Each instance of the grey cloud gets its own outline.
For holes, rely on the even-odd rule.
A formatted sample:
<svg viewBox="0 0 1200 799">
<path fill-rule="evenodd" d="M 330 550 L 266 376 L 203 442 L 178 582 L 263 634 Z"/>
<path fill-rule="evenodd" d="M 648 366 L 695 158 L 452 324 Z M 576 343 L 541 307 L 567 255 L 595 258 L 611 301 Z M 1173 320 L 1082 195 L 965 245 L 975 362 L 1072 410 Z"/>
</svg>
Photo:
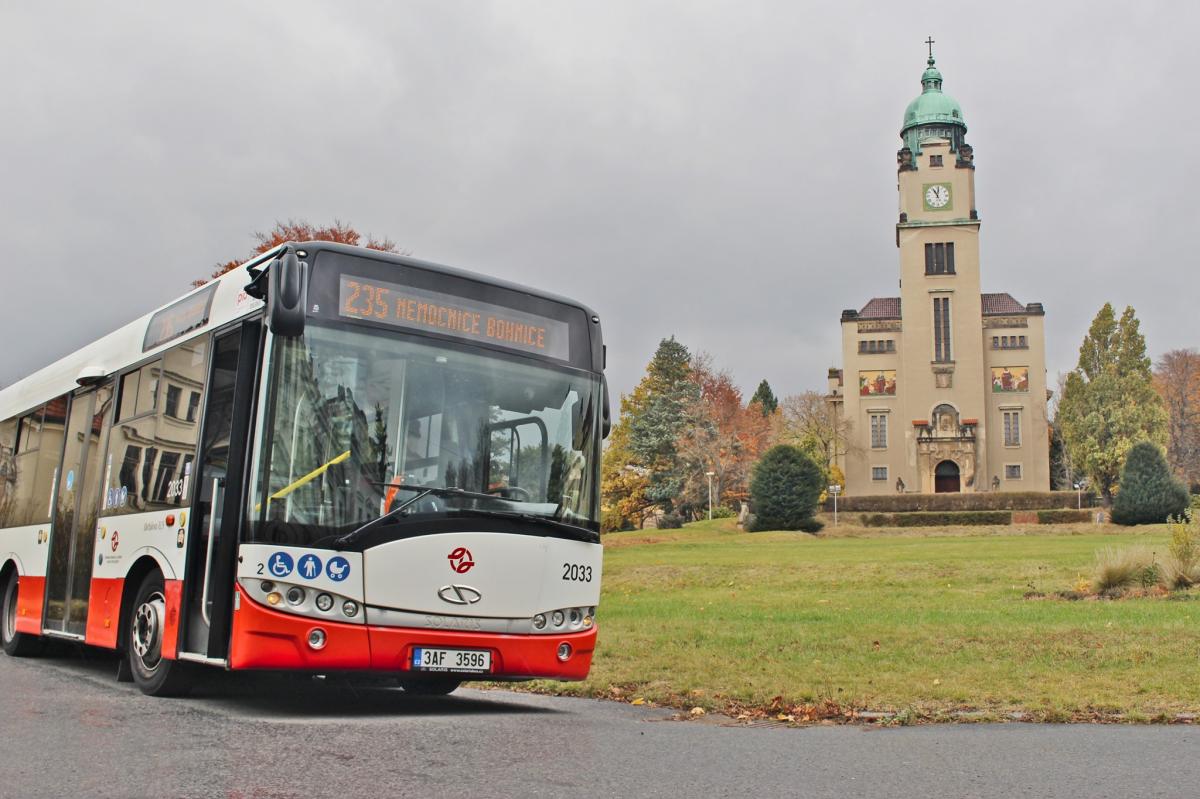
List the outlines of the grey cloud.
<svg viewBox="0 0 1200 799">
<path fill-rule="evenodd" d="M 1192 308 L 1198 285 L 1188 239 L 1195 222 L 1197 104 L 1186 102 L 1200 59 L 1191 40 L 1200 16 L 1192 6 L 1146 2 L 1135 13 L 1085 2 L 968 7 L 929 20 L 905 6 L 739 2 L 530 2 L 95 4 L 6 4 L 0 26 L 0 69 L 6 77 L 0 138 L 0 214 L 6 244 L 0 336 L 10 343 L 0 369 L 5 384 L 181 292 L 216 262 L 244 254 L 275 218 L 346 219 L 421 256 L 577 296 L 604 315 L 613 388 L 628 392 L 660 339 L 673 333 L 694 349 L 706 350 L 749 391 L 765 376 L 780 395 L 818 387 L 839 357 L 839 311 L 896 290 L 894 154 L 902 109 L 918 92 L 926 35 L 932 32 L 947 91 L 962 103 L 976 155 L 985 289 L 1046 303 L 1051 374 L 1071 366 L 1087 323 L 1104 300 L 1136 306 L 1153 353 L 1198 343 Z"/>
</svg>

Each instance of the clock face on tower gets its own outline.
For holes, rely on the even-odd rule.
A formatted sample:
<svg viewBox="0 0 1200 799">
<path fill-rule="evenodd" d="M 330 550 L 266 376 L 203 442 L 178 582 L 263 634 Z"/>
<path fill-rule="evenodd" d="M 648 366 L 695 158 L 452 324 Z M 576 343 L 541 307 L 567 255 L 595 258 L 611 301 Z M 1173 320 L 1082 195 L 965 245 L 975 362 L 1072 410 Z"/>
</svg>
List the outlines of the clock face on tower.
<svg viewBox="0 0 1200 799">
<path fill-rule="evenodd" d="M 926 184 L 924 187 L 923 202 L 926 210 L 949 210 L 951 207 L 951 187 L 949 183 L 936 183 L 934 184 Z"/>
</svg>

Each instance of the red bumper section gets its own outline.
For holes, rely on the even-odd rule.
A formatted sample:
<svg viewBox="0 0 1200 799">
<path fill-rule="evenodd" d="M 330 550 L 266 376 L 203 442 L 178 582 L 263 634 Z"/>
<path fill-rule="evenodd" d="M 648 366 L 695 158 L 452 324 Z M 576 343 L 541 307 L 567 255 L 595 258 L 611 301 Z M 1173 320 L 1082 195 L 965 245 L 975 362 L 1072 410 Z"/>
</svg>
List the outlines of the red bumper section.
<svg viewBox="0 0 1200 799">
<path fill-rule="evenodd" d="M 255 602 L 238 587 L 239 607 L 234 613 L 229 665 L 234 669 L 329 670 L 371 670 L 393 672 L 410 671 L 413 647 L 440 647 L 486 649 L 492 653 L 492 673 L 463 675 L 469 679 L 543 678 L 561 680 L 583 680 L 589 672 L 596 638 L 596 629 L 560 635 L 524 635 L 484 634 L 338 623 L 278 612 Z M 326 632 L 326 645 L 319 650 L 308 645 L 309 633 L 318 627 Z M 558 659 L 556 650 L 565 641 L 573 651 L 565 662 Z"/>
</svg>

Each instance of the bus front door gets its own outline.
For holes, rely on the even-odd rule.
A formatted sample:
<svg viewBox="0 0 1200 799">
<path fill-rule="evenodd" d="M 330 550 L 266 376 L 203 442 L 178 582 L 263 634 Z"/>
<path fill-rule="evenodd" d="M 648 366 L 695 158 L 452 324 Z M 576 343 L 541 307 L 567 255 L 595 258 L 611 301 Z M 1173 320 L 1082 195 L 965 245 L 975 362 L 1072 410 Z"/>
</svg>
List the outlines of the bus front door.
<svg viewBox="0 0 1200 799">
<path fill-rule="evenodd" d="M 184 595 L 185 607 L 180 656 L 191 660 L 224 661 L 227 655 L 238 530 L 240 524 L 245 462 L 257 368 L 261 323 L 254 320 L 214 337 L 206 404 L 204 413 L 188 548 Z"/>
<path fill-rule="evenodd" d="M 110 383 L 97 388 L 78 391 L 70 397 L 69 406 L 65 400 L 48 405 L 45 419 L 46 431 L 61 431 L 57 441 L 64 449 L 62 465 L 56 476 L 56 492 L 46 587 L 44 630 L 81 639 L 85 636 L 95 542 L 100 530 L 98 522 L 102 454 L 111 416 L 112 387 Z"/>
</svg>

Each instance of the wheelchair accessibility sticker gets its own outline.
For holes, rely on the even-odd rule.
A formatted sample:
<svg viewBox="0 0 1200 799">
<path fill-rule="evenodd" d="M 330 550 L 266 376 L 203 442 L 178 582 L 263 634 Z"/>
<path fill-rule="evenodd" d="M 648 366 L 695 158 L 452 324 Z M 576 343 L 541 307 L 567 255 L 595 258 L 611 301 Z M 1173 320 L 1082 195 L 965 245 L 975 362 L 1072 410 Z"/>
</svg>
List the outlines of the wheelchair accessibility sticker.
<svg viewBox="0 0 1200 799">
<path fill-rule="evenodd" d="M 268 569 L 272 575 L 278 578 L 282 578 L 287 576 L 293 571 L 294 563 L 290 555 L 283 552 L 276 552 L 270 558 L 268 564 Z"/>
</svg>

